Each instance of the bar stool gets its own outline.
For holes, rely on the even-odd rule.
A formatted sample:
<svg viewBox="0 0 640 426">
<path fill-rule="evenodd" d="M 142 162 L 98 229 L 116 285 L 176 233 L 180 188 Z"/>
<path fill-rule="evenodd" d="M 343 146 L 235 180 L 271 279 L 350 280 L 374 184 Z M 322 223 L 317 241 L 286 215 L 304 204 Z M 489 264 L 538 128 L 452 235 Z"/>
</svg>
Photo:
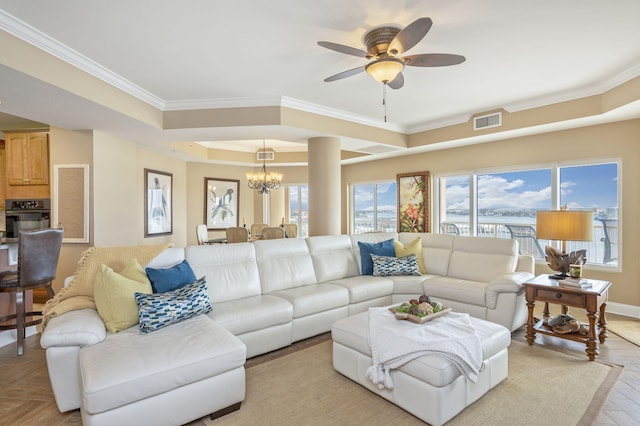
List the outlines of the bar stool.
<svg viewBox="0 0 640 426">
<path fill-rule="evenodd" d="M 16 313 L 0 318 L 0 330 L 7 330 L 16 329 L 17 337 L 17 355 L 21 356 L 23 352 L 23 344 L 27 327 L 41 323 L 42 311 L 35 311 L 25 312 L 25 292 L 38 288 L 46 288 L 49 299 L 55 295 L 51 285 L 55 277 L 63 236 L 63 229 L 45 229 L 33 231 L 20 231 L 18 241 L 18 265 L 17 270 L 7 271 L 0 273 L 0 292 L 15 293 L 15 309 Z M 14 319 L 16 323 L 1 324 Z"/>
</svg>

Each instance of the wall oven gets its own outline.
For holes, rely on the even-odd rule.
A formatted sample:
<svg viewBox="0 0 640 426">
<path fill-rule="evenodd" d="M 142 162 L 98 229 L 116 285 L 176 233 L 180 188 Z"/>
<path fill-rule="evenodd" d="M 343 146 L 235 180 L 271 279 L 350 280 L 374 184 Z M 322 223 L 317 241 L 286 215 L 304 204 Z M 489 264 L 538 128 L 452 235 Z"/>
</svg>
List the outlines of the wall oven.
<svg viewBox="0 0 640 426">
<path fill-rule="evenodd" d="M 34 230 L 50 228 L 50 199 L 31 199 L 11 200 L 7 199 L 5 206 L 5 216 L 6 228 L 5 237 L 7 242 L 17 241 L 19 231 L 24 230 Z"/>
</svg>

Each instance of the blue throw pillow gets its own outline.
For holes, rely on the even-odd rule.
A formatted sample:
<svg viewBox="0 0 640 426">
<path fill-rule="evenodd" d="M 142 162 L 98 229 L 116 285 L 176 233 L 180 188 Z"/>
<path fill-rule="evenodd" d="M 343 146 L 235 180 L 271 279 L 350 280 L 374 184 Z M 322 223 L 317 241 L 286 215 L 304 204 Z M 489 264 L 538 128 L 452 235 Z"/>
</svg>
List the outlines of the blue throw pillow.
<svg viewBox="0 0 640 426">
<path fill-rule="evenodd" d="M 188 284 L 176 290 L 162 293 L 145 294 L 136 292 L 134 296 L 138 305 L 139 313 L 139 326 L 141 334 L 145 334 L 201 314 L 205 314 L 211 312 L 212 308 L 207 290 L 207 285 L 204 277 L 194 283 Z"/>
<path fill-rule="evenodd" d="M 373 276 L 399 276 L 403 275 L 420 276 L 421 274 L 418 263 L 416 254 L 412 254 L 404 257 L 394 257 L 371 255 L 373 262 Z"/>
<path fill-rule="evenodd" d="M 382 256 L 395 257 L 394 240 L 390 239 L 377 243 L 368 243 L 357 241 L 360 249 L 362 275 L 373 275 L 373 262 L 371 256 L 372 254 Z"/>
<path fill-rule="evenodd" d="M 145 268 L 145 271 L 150 281 L 154 293 L 161 293 L 174 290 L 196 281 L 196 277 L 192 269 L 185 259 L 183 262 L 170 268 L 161 269 Z"/>
</svg>

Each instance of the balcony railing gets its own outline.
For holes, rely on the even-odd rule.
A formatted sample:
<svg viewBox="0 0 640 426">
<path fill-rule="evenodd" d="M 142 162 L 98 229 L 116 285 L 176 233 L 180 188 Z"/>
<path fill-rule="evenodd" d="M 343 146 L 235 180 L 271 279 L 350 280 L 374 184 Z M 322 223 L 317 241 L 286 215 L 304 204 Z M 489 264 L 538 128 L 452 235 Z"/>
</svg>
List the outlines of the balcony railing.
<svg viewBox="0 0 640 426">
<path fill-rule="evenodd" d="M 567 251 L 586 249 L 588 263 L 614 265 L 618 265 L 618 255 L 617 236 L 618 230 L 617 221 L 602 221 L 594 221 L 594 237 L 592 242 L 584 242 L 566 241 Z M 479 222 L 477 228 L 477 236 L 492 238 L 512 238 L 512 234 L 509 230 L 508 226 L 530 227 L 534 230 L 532 223 L 497 223 Z M 356 220 L 354 233 L 377 232 L 394 232 L 398 229 L 396 220 L 379 220 L 375 224 L 371 219 L 360 218 Z M 518 238 L 520 253 L 533 255 L 537 260 L 544 260 L 544 246 L 553 245 L 549 240 L 538 240 L 534 238 Z M 456 226 L 459 235 L 470 236 L 470 228 L 469 223 L 459 222 L 445 222 Z M 443 232 L 440 230 L 432 229 L 432 232 Z"/>
</svg>

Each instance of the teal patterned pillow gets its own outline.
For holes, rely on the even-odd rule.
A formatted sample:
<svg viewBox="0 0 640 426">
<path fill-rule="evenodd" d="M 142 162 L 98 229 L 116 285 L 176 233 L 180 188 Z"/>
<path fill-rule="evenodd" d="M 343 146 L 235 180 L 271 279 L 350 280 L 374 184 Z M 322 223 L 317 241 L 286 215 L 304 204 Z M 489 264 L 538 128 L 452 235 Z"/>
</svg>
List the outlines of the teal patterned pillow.
<svg viewBox="0 0 640 426">
<path fill-rule="evenodd" d="M 380 256 L 372 254 L 371 256 L 373 263 L 373 276 L 392 276 L 405 275 L 420 276 L 421 272 L 418 265 L 417 258 L 415 254 L 403 257 Z"/>
<path fill-rule="evenodd" d="M 140 332 L 143 334 L 174 324 L 200 314 L 205 314 L 211 312 L 212 308 L 207 290 L 206 282 L 204 277 L 195 282 L 175 290 L 162 293 L 145 294 L 136 292 L 135 297 L 139 311 L 139 322 Z"/>
</svg>

